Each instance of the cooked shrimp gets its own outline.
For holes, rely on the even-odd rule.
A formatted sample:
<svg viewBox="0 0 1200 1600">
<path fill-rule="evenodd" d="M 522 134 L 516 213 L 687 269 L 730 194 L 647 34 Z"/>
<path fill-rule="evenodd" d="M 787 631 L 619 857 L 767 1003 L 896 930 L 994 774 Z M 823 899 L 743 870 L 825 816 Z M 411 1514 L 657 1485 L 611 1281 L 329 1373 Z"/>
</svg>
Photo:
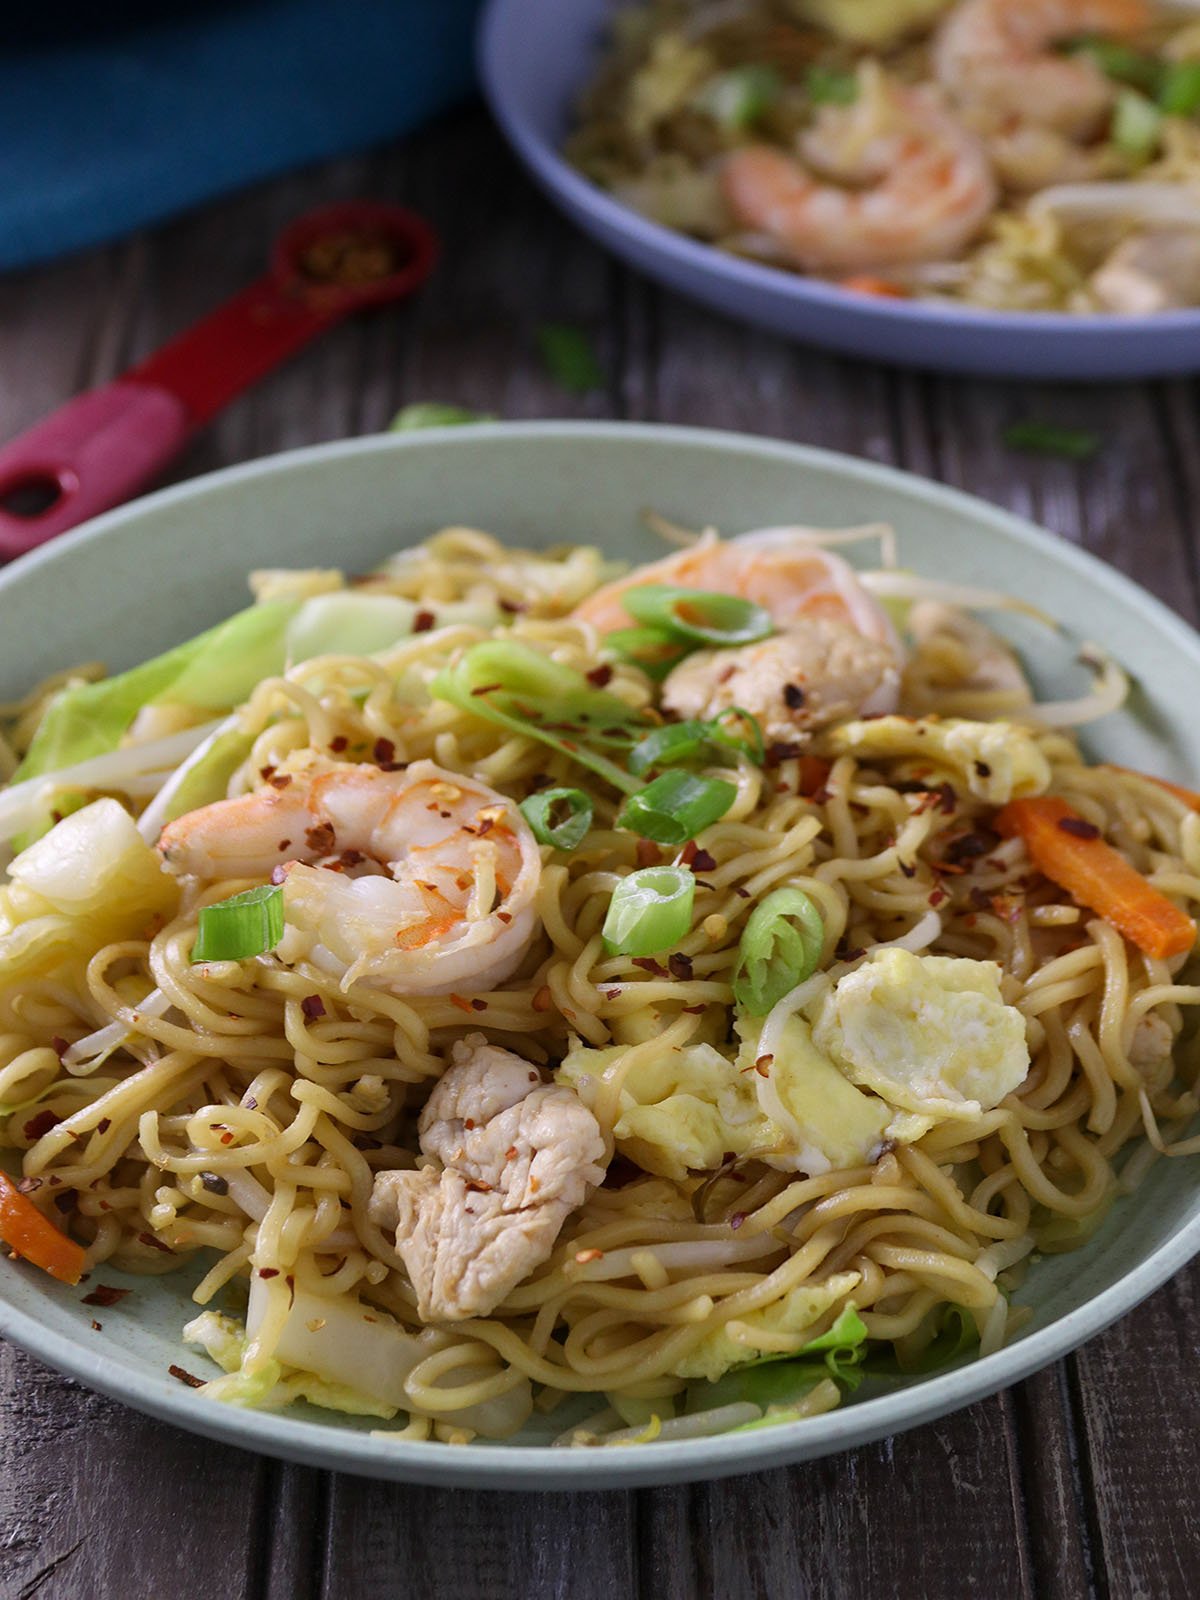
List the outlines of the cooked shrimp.
<svg viewBox="0 0 1200 1600">
<path fill-rule="evenodd" d="M 445 994 L 464 987 L 473 993 L 493 987 L 515 971 L 535 933 L 534 898 L 540 876 L 540 853 L 515 803 L 479 783 L 420 760 L 401 772 L 362 765 L 326 762 L 289 773 L 282 769 L 264 788 L 193 811 L 164 827 L 158 847 L 170 872 L 211 882 L 229 878 L 283 878 L 287 929 L 280 953 L 288 960 L 306 959 L 340 978 L 343 990 L 359 980 L 400 993 Z"/>
<path fill-rule="evenodd" d="M 966 0 L 952 10 L 939 30 L 933 50 L 936 77 L 957 101 L 974 113 L 985 112 L 1002 121 L 1032 122 L 1083 138 L 1096 131 L 1113 104 L 1117 87 L 1091 59 L 1056 54 L 1053 45 L 1087 33 L 1113 37 L 1135 32 L 1149 25 L 1155 12 L 1147 0 Z"/>
<path fill-rule="evenodd" d="M 721 170 L 722 193 L 742 226 L 767 235 L 795 265 L 811 271 L 849 271 L 953 256 L 975 235 L 994 206 L 997 191 L 986 153 L 977 137 L 922 92 L 893 84 L 869 66 L 860 69 L 858 97 L 851 106 L 823 105 L 812 128 L 800 139 L 800 160 L 768 145 L 750 145 L 728 155 Z"/>
<path fill-rule="evenodd" d="M 784 627 L 800 619 L 824 618 L 842 623 L 900 653 L 898 641 L 885 612 L 861 584 L 849 564 L 797 528 L 773 528 L 746 534 L 727 542 L 709 534 L 689 548 L 640 568 L 590 594 L 576 609 L 575 615 L 606 633 L 633 624 L 621 601 L 631 588 L 660 583 L 734 594 L 763 606 L 777 626 Z"/>
</svg>

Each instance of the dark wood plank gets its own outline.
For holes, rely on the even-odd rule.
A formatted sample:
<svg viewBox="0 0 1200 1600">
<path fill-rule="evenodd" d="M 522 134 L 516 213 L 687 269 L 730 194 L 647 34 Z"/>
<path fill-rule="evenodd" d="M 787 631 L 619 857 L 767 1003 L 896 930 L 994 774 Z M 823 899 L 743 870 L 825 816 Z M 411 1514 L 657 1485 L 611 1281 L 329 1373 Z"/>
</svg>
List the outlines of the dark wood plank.
<svg viewBox="0 0 1200 1600">
<path fill-rule="evenodd" d="M 51 1372 L 11 1347 L 0 1345 L 0 1597 L 12 1600 L 91 1600 L 111 1596 L 185 1597 L 202 1591 L 233 1600 L 250 1599 L 256 1528 L 261 1527 L 267 1462 L 250 1454 L 190 1436 L 131 1411 Z"/>
</svg>

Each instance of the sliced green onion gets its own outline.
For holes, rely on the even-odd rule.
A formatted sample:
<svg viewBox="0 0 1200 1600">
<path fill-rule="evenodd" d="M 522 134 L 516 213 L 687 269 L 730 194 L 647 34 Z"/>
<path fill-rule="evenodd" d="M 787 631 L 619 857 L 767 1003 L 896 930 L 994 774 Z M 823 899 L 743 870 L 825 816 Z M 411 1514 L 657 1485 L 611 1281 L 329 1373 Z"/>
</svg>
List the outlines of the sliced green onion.
<svg viewBox="0 0 1200 1600">
<path fill-rule="evenodd" d="M 698 109 L 708 113 L 721 127 L 733 131 L 743 131 L 758 121 L 778 99 L 782 86 L 780 74 L 770 66 L 752 64 L 738 67 L 716 75 L 706 83 L 695 97 L 694 102 Z"/>
<path fill-rule="evenodd" d="M 429 686 L 431 694 L 481 718 L 548 745 L 593 771 L 627 795 L 638 788 L 637 780 L 598 751 L 595 746 L 628 749 L 649 726 L 647 719 L 615 696 L 593 687 L 580 673 L 513 639 L 487 639 L 467 649 L 455 665 L 440 672 Z"/>
<path fill-rule="evenodd" d="M 766 1015 L 781 998 L 814 973 L 823 948 L 824 924 L 814 901 L 801 890 L 784 888 L 770 894 L 752 911 L 742 935 L 732 986 L 736 1003 L 752 1016 Z"/>
<path fill-rule="evenodd" d="M 858 82 L 856 74 L 819 65 L 812 65 L 806 74 L 805 87 L 809 100 L 816 104 L 850 105 L 858 99 Z"/>
<path fill-rule="evenodd" d="M 1158 95 L 1158 103 L 1165 114 L 1177 116 L 1190 116 L 1200 110 L 1200 60 L 1172 62 L 1166 67 Z"/>
<path fill-rule="evenodd" d="M 538 842 L 566 852 L 574 850 L 587 834 L 592 824 L 594 809 L 592 799 L 579 789 L 559 787 L 541 791 L 524 800 L 519 807 Z"/>
<path fill-rule="evenodd" d="M 1152 93 L 1157 91 L 1162 76 L 1162 65 L 1154 57 L 1142 53 L 1119 41 L 1097 37 L 1082 40 L 1073 47 L 1072 53 L 1089 59 L 1110 79 Z"/>
<path fill-rule="evenodd" d="M 629 798 L 617 818 L 617 825 L 662 844 L 673 845 L 683 844 L 724 815 L 735 802 L 737 787 L 725 781 L 676 771 L 668 771 Z"/>
<path fill-rule="evenodd" d="M 270 951 L 282 938 L 284 930 L 284 900 L 282 887 L 264 885 L 200 909 L 197 938 L 191 953 L 191 961 L 198 962 L 247 959 Z"/>
<path fill-rule="evenodd" d="M 658 727 L 642 738 L 630 752 L 628 759 L 629 771 L 640 776 L 655 766 L 671 766 L 703 758 L 710 739 L 709 724 L 698 721 L 684 721 Z"/>
<path fill-rule="evenodd" d="M 393 418 L 389 425 L 389 431 L 414 431 L 434 427 L 467 425 L 498 420 L 494 413 L 478 412 L 455 405 L 436 402 L 419 402 L 405 406 Z"/>
<path fill-rule="evenodd" d="M 723 711 L 707 725 L 709 740 L 716 745 L 731 749 L 745 755 L 756 765 L 762 765 L 765 759 L 765 742 L 760 724 L 752 714 L 737 706 L 730 706 Z"/>
<path fill-rule="evenodd" d="M 1130 160 L 1147 161 L 1157 150 L 1161 140 L 1163 124 L 1163 113 L 1155 103 L 1133 89 L 1124 89 L 1118 94 L 1111 125 L 1111 138 L 1117 149 Z"/>
<path fill-rule="evenodd" d="M 1003 443 L 1009 448 L 1026 452 L 1056 456 L 1078 460 L 1088 459 L 1099 449 L 1101 441 L 1098 435 L 1086 430 L 1060 426 L 1035 420 L 1025 420 L 1013 424 L 1004 429 L 1002 436 Z"/>
<path fill-rule="evenodd" d="M 656 628 L 636 627 L 615 630 L 605 636 L 604 645 L 619 657 L 637 666 L 654 681 L 661 681 L 689 653 L 690 647 L 687 643 Z"/>
<path fill-rule="evenodd" d="M 536 336 L 538 348 L 547 371 L 563 388 L 576 393 L 585 393 L 604 387 L 605 375 L 588 336 L 580 329 L 565 324 L 545 324 L 538 328 Z"/>
<path fill-rule="evenodd" d="M 676 946 L 690 929 L 695 890 L 695 877 L 688 869 L 674 866 L 657 866 L 635 871 L 620 881 L 613 893 L 602 932 L 607 953 L 642 957 L 651 956 Z"/>
<path fill-rule="evenodd" d="M 752 643 L 767 637 L 774 631 L 770 616 L 765 609 L 740 597 L 728 594 L 655 584 L 632 588 L 621 596 L 623 606 L 638 622 L 694 644 L 724 646 Z"/>
</svg>

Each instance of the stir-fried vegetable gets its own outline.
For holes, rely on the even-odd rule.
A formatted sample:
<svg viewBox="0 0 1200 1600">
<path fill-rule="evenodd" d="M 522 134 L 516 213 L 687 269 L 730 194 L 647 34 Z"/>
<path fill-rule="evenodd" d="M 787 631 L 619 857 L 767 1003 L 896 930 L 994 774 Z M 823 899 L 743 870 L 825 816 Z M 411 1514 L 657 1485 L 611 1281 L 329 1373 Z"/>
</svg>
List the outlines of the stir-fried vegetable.
<svg viewBox="0 0 1200 1600">
<path fill-rule="evenodd" d="M 1097 452 L 1101 441 L 1094 432 L 1033 419 L 1014 422 L 1003 430 L 1002 439 L 1007 448 L 1028 453 L 1056 456 L 1076 460 L 1086 460 Z"/>
<path fill-rule="evenodd" d="M 586 836 L 592 825 L 594 810 L 593 801 L 579 789 L 558 787 L 541 791 L 521 802 L 520 808 L 538 842 L 566 852 L 574 850 Z"/>
<path fill-rule="evenodd" d="M 737 787 L 722 780 L 669 770 L 629 798 L 617 818 L 618 825 L 659 843 L 674 845 L 685 843 L 727 812 L 737 797 Z"/>
<path fill-rule="evenodd" d="M 622 879 L 614 891 L 602 931 L 605 948 L 609 953 L 641 957 L 653 956 L 678 944 L 690 929 L 695 890 L 695 878 L 691 871 L 677 866 L 659 866 L 639 870 Z"/>
<path fill-rule="evenodd" d="M 737 132 L 752 127 L 778 100 L 783 84 L 780 74 L 768 65 L 748 64 L 717 74 L 704 84 L 694 101 L 697 108 L 708 113 L 723 128 Z"/>
<path fill-rule="evenodd" d="M 1118 95 L 1112 121 L 1111 132 L 1112 141 L 1118 150 L 1132 161 L 1146 161 L 1157 151 L 1162 137 L 1164 117 L 1160 107 L 1134 89 L 1124 89 Z"/>
<path fill-rule="evenodd" d="M 587 393 L 602 387 L 604 383 L 604 373 L 591 341 L 581 329 L 566 324 L 545 324 L 538 328 L 536 337 L 540 355 L 548 372 L 563 388 L 575 393 Z"/>
<path fill-rule="evenodd" d="M 637 790 L 637 780 L 594 747 L 629 748 L 650 725 L 647 719 L 620 699 L 590 685 L 581 674 L 514 640 L 486 640 L 467 649 L 455 665 L 439 673 L 430 686 L 432 694 L 474 715 L 551 746 L 591 770 L 627 795 Z"/>
<path fill-rule="evenodd" d="M 248 959 L 273 949 L 282 937 L 284 930 L 284 900 L 282 887 L 264 885 L 240 893 L 226 900 L 200 909 L 197 938 L 191 954 L 192 962 L 201 962 Z"/>
<path fill-rule="evenodd" d="M 759 1406 L 773 1420 L 787 1420 L 782 1416 L 771 1416 L 777 1408 L 794 1406 L 815 1383 L 829 1377 L 848 1390 L 856 1389 L 862 1380 L 862 1364 L 867 1352 L 867 1329 L 853 1304 L 847 1304 L 828 1331 L 804 1344 L 794 1355 L 765 1356 L 740 1365 L 715 1382 L 688 1390 L 688 1409 L 693 1410 L 700 1404 L 707 1408 L 746 1400 Z"/>
<path fill-rule="evenodd" d="M 726 750 L 745 755 L 757 764 L 762 764 L 765 752 L 763 737 L 758 721 L 749 713 L 732 706 L 711 721 L 690 720 L 666 724 L 651 731 L 634 746 L 628 757 L 629 771 L 639 776 L 656 767 L 686 764 Z"/>
<path fill-rule="evenodd" d="M 1189 916 L 1144 878 L 1128 861 L 1102 838 L 1100 831 L 1059 798 L 1043 796 L 1011 801 L 998 815 L 996 825 L 1004 836 L 1020 836 L 1037 870 L 1117 928 L 1130 942 L 1155 959 L 1165 959 L 1190 951 L 1196 939 L 1196 926 Z"/>
<path fill-rule="evenodd" d="M 633 627 L 613 631 L 604 638 L 604 646 L 620 659 L 628 661 L 637 666 L 654 681 L 662 681 L 672 669 L 690 653 L 691 645 L 657 628 L 647 627 Z"/>
<path fill-rule="evenodd" d="M 733 981 L 734 1000 L 752 1016 L 765 1016 L 786 994 L 813 974 L 819 961 L 824 940 L 824 924 L 815 903 L 801 890 L 782 887 L 767 896 L 752 912 L 743 931 Z"/>
<path fill-rule="evenodd" d="M 467 425 L 498 420 L 495 414 L 475 411 L 457 405 L 435 402 L 416 402 L 403 407 L 393 418 L 389 425 L 389 431 L 407 432 L 437 427 Z"/>
<path fill-rule="evenodd" d="M 0 1171 L 0 1240 L 18 1255 L 62 1282 L 73 1286 L 81 1280 L 86 1260 L 84 1249 L 54 1226 L 18 1188 L 6 1174 Z"/>
</svg>

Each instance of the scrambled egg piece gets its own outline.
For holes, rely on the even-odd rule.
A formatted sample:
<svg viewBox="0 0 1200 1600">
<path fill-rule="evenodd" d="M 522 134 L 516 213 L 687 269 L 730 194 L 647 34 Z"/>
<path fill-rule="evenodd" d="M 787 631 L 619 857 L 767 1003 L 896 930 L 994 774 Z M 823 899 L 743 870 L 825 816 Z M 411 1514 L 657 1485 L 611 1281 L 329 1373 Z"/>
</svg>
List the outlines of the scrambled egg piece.
<svg viewBox="0 0 1200 1600">
<path fill-rule="evenodd" d="M 893 1106 L 914 1114 L 926 1127 L 939 1118 L 976 1115 L 996 1105 L 1026 1078 L 1030 1061 L 1023 1016 L 1000 997 L 1000 967 L 995 963 L 939 956 L 918 956 L 900 948 L 883 949 L 841 979 L 819 1004 L 812 1031 L 816 1045 L 836 1060 L 851 1081 L 875 1092 Z"/>
<path fill-rule="evenodd" d="M 790 8 L 801 19 L 821 26 L 839 38 L 853 43 L 883 47 L 930 23 L 946 8 L 950 0 L 790 0 Z"/>
<path fill-rule="evenodd" d="M 1050 766 L 1032 734 L 1004 721 L 986 723 L 963 719 L 886 717 L 846 723 L 830 731 L 829 748 L 836 754 L 852 754 L 857 757 L 924 758 L 949 768 L 975 797 L 1000 807 L 1011 799 L 1046 793 L 1051 781 Z"/>
<path fill-rule="evenodd" d="M 862 1093 L 813 1044 L 807 1023 L 792 1017 L 772 1063 L 764 1063 L 790 1126 L 786 1127 L 765 1113 L 759 1099 L 756 1069 L 760 1023 L 742 1020 L 743 1043 L 734 1061 L 710 1044 L 691 1045 L 648 1059 L 625 1078 L 614 1135 L 619 1149 L 644 1170 L 680 1182 L 691 1172 L 714 1171 L 730 1156 L 756 1157 L 782 1170 L 816 1174 L 873 1160 L 885 1138 L 893 1110 L 875 1096 Z M 571 1085 L 587 1106 L 594 1103 L 598 1076 L 627 1051 L 625 1046 L 596 1049 L 577 1047 L 564 1059 L 557 1078 Z"/>
<path fill-rule="evenodd" d="M 747 1326 L 772 1332 L 796 1335 L 797 1348 L 806 1341 L 809 1331 L 826 1312 L 858 1286 L 862 1274 L 850 1272 L 835 1275 L 822 1283 L 797 1287 L 780 1300 L 739 1320 Z M 709 1334 L 687 1353 L 673 1369 L 676 1376 L 715 1381 L 731 1368 L 756 1359 L 763 1353 L 751 1345 L 732 1339 L 723 1326 Z"/>
</svg>

